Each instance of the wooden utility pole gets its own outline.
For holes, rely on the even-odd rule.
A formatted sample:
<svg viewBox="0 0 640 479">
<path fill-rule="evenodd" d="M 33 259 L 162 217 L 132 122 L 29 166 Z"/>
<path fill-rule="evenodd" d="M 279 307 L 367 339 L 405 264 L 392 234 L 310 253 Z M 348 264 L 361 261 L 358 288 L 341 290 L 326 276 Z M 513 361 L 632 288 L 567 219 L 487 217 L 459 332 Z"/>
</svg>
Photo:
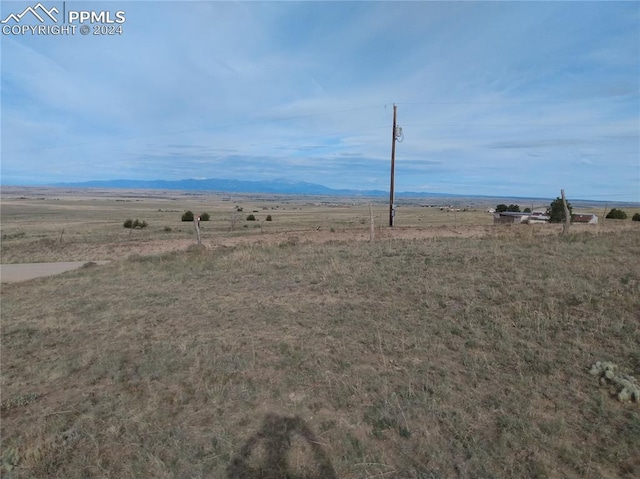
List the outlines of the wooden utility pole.
<svg viewBox="0 0 640 479">
<path fill-rule="evenodd" d="M 396 133 L 396 123 L 397 107 L 395 103 L 393 106 L 393 118 L 392 141 L 391 159 L 390 192 L 390 203 L 389 222 L 389 226 L 392 227 L 394 226 L 395 209 L 394 206 L 394 186 L 395 164 L 395 155 Z"/>
<path fill-rule="evenodd" d="M 571 220 L 570 213 L 566 200 L 565 196 L 564 189 L 561 189 L 561 198 L 562 198 L 565 217 L 565 219 L 563 227 L 563 235 L 568 234 L 569 232 L 570 224 Z"/>
</svg>

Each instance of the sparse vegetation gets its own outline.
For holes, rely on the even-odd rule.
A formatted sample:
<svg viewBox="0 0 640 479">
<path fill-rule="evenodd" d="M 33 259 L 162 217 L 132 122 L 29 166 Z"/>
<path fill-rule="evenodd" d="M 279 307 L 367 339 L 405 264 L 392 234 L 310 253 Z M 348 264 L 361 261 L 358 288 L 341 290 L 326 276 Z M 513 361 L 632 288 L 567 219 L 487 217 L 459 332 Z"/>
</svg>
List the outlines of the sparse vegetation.
<svg viewBox="0 0 640 479">
<path fill-rule="evenodd" d="M 613 397 L 587 372 L 593 363 L 606 357 L 629 375 L 640 375 L 637 312 L 640 307 L 640 240 L 636 230 L 559 236 L 412 239 L 365 242 L 335 240 L 326 244 L 312 244 L 302 235 L 275 245 L 265 244 L 140 256 L 39 281 L 2 285 L 2 477 L 227 477 L 258 470 L 266 456 L 287 453 L 289 477 L 500 477 L 636 477 L 638 473 L 640 410 L 636 404 L 618 402 L 619 388 Z M 260 471 L 264 477 L 280 477 L 266 464 Z"/>
<path fill-rule="evenodd" d="M 359 220 L 369 217 L 368 204 L 313 205 L 283 198 L 271 199 L 279 219 L 262 230 L 232 206 L 242 198 L 236 195 L 225 202 L 197 195 L 155 199 L 23 200 L 16 194 L 2 204 L 2 262 L 81 261 L 87 266 L 60 276 L 2 285 L 1 341 L 1 476 L 16 479 L 32 477 L 281 477 L 354 478 L 495 477 L 636 477 L 640 475 L 638 436 L 640 421 L 638 402 L 618 401 L 623 389 L 588 374 L 595 361 L 617 363 L 616 374 L 640 379 L 637 313 L 640 308 L 640 239 L 637 221 L 604 221 L 596 228 L 576 224 L 571 234 L 559 237 L 560 226 L 510 227 L 493 226 L 488 203 L 467 208 L 460 204 L 455 218 L 436 207 L 401 206 L 397 229 L 386 228 L 387 204 L 374 208 L 377 242 L 365 242 L 369 235 Z M 194 225 L 175 226 L 180 214 L 205 208 L 220 221 L 234 214 L 243 228 L 206 230 L 201 248 L 194 245 Z M 123 237 L 121 217 L 137 217 L 161 226 Z M 272 471 L 263 459 L 283 454 L 289 468 Z M 269 202 L 246 197 L 247 213 Z M 632 216 L 639 208 L 616 204 Z"/>
<path fill-rule="evenodd" d="M 627 219 L 627 214 L 623 210 L 615 208 L 613 208 L 606 216 L 607 219 L 620 219 L 622 220 Z"/>
</svg>

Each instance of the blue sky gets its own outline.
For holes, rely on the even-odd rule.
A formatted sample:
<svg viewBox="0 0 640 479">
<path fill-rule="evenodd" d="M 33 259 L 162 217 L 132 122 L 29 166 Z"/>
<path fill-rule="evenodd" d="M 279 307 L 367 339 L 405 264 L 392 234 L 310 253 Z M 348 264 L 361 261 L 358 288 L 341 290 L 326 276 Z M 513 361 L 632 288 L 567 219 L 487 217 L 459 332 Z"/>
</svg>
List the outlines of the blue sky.
<svg viewBox="0 0 640 479">
<path fill-rule="evenodd" d="M 393 102 L 398 105 L 398 122 L 406 136 L 396 149 L 396 190 L 555 198 L 563 187 L 570 198 L 640 202 L 640 2 L 288 2 L 66 1 L 64 10 L 125 11 L 121 36 L 3 34 L 1 41 L 1 184 L 40 184 L 83 180 L 221 178 L 256 180 L 281 178 L 318 183 L 335 188 L 388 190 Z M 2 2 L 1 19 L 38 2 Z M 63 9 L 63 2 L 40 0 L 45 7 Z M 21 23 L 38 22 L 25 16 Z"/>
</svg>

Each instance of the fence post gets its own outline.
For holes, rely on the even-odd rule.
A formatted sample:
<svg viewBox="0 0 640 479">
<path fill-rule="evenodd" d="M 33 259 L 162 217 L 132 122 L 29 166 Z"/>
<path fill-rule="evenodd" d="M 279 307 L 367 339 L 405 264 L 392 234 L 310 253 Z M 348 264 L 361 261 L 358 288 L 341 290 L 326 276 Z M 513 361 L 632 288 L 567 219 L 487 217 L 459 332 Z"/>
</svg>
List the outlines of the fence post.
<svg viewBox="0 0 640 479">
<path fill-rule="evenodd" d="M 200 246 L 201 244 L 200 225 L 200 216 L 194 216 L 194 226 L 196 231 L 197 239 L 197 245 Z"/>
<path fill-rule="evenodd" d="M 375 233 L 374 218 L 371 204 L 369 204 L 370 218 L 370 242 L 373 242 L 375 238 Z"/>
<path fill-rule="evenodd" d="M 569 233 L 569 231 L 571 220 L 569 208 L 568 208 L 565 196 L 564 189 L 561 189 L 561 195 L 563 203 L 565 218 L 564 224 L 563 227 L 563 235 L 565 235 Z"/>
</svg>

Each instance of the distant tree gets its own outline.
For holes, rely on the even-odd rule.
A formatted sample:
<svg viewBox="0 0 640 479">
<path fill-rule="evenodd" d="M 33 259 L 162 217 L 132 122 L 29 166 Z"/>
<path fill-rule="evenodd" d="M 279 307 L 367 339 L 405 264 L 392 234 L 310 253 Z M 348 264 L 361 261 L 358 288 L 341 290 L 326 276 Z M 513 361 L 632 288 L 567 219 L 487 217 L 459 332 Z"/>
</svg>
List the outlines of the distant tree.
<svg viewBox="0 0 640 479">
<path fill-rule="evenodd" d="M 190 211 L 186 211 L 182 216 L 182 221 L 185 222 L 193 221 L 194 220 L 194 216 L 193 212 L 189 210 Z"/>
<path fill-rule="evenodd" d="M 520 212 L 520 208 L 519 205 L 516 205 L 512 204 L 508 206 L 507 211 L 510 212 Z"/>
<path fill-rule="evenodd" d="M 270 215 L 268 215 L 265 220 L 266 221 L 270 221 L 268 222 L 272 221 L 272 216 Z"/>
<path fill-rule="evenodd" d="M 202 221 L 210 221 L 210 215 L 206 212 L 205 212 L 200 215 L 201 222 Z"/>
<path fill-rule="evenodd" d="M 640 213 L 635 213 L 632 218 L 632 221 L 640 221 Z"/>
<path fill-rule="evenodd" d="M 253 214 L 249 214 L 246 219 L 248 221 L 256 221 L 256 219 L 254 215 Z"/>
<path fill-rule="evenodd" d="M 606 216 L 607 219 L 623 219 L 621 220 L 627 219 L 627 215 L 624 211 L 619 209 L 613 208 Z"/>
<path fill-rule="evenodd" d="M 128 229 L 132 228 L 133 222 L 133 220 L 132 219 L 128 219 L 124 222 L 123 226 L 124 228 L 128 228 Z"/>
<path fill-rule="evenodd" d="M 563 223 L 565 220 L 565 216 L 563 202 L 561 197 L 557 197 L 554 201 L 551 202 L 550 207 L 546 211 L 546 215 L 550 217 L 549 222 L 552 223 Z M 567 200 L 567 205 L 571 216 L 572 207 Z"/>
<path fill-rule="evenodd" d="M 530 213 L 532 212 L 531 208 L 527 207 L 525 208 L 524 208 L 523 212 L 526 213 Z"/>
<path fill-rule="evenodd" d="M 508 206 L 504 204 L 498 204 L 495 209 L 496 212 L 504 212 L 508 211 Z"/>
</svg>

